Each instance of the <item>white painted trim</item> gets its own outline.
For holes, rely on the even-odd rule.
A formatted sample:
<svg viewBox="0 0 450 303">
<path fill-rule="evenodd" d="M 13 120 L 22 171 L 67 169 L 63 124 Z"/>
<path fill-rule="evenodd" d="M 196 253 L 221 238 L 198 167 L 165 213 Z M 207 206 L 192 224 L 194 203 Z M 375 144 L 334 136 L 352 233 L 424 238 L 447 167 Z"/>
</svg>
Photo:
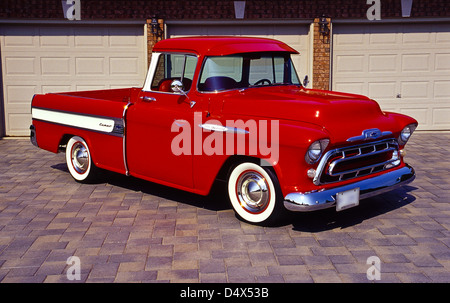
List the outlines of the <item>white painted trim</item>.
<svg viewBox="0 0 450 303">
<path fill-rule="evenodd" d="M 309 56 L 309 62 L 308 71 L 309 85 L 308 83 L 309 88 L 312 88 L 314 84 L 314 67 L 313 69 L 314 63 L 314 23 L 313 21 L 310 25 L 309 31 L 308 36 L 309 34 L 309 50 L 308 48 Z M 304 79 L 300 79 L 301 82 Z"/>
<path fill-rule="evenodd" d="M 105 132 L 110 133 L 114 130 L 115 121 L 111 119 L 90 116 L 77 114 L 67 113 L 37 108 L 32 108 L 32 118 L 35 119 L 53 123 L 63 124 L 64 125 L 87 129 L 91 130 Z"/>
<path fill-rule="evenodd" d="M 153 79 L 156 69 L 158 62 L 159 56 L 160 58 L 161 53 L 153 52 L 151 58 L 151 60 L 147 75 L 144 86 L 143 87 L 143 91 L 151 91 L 151 83 Z"/>
</svg>

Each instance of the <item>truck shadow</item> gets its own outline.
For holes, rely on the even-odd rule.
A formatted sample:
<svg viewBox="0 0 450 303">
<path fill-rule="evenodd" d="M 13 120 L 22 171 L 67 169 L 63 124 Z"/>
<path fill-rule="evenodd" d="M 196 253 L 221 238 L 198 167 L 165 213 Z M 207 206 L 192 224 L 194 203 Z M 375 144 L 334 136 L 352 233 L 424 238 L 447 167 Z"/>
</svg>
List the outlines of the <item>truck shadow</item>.
<svg viewBox="0 0 450 303">
<path fill-rule="evenodd" d="M 304 213 L 286 212 L 285 216 L 275 225 L 267 226 L 275 228 L 292 225 L 292 229 L 296 231 L 307 232 L 318 232 L 335 229 L 342 229 L 360 224 L 370 219 L 403 207 L 413 202 L 416 198 L 408 193 L 417 189 L 416 187 L 408 186 L 407 185 L 387 193 L 360 201 L 360 205 L 357 207 L 338 212 L 333 208 L 314 212 Z M 226 183 L 222 181 L 217 181 L 208 196 L 202 196 L 179 190 L 132 177 L 126 177 L 118 174 L 114 174 L 107 172 L 108 178 L 104 181 L 116 186 L 136 191 L 140 191 L 146 194 L 173 201 L 212 211 L 222 211 L 231 209 L 226 190 Z"/>
<path fill-rule="evenodd" d="M 282 227 L 292 225 L 292 230 L 303 232 L 320 232 L 335 229 L 342 229 L 360 224 L 367 220 L 398 209 L 413 202 L 416 198 L 408 193 L 417 189 L 416 187 L 406 185 L 395 190 L 373 197 L 367 199 L 361 200 L 358 207 L 348 209 L 341 212 L 336 212 L 334 208 L 311 212 L 302 213 L 286 211 L 283 217 L 274 225 L 267 227 Z M 208 196 L 202 196 L 133 177 L 129 177 L 109 171 L 103 171 L 96 184 L 106 184 L 136 192 L 141 192 L 155 197 L 155 200 L 162 199 L 173 201 L 212 211 L 222 211 L 231 209 L 226 190 L 226 182 L 217 180 Z M 67 167 L 65 163 L 60 163 L 51 167 L 53 168 L 68 173 Z"/>
<path fill-rule="evenodd" d="M 288 218 L 289 222 L 293 226 L 293 230 L 304 232 L 320 232 L 335 229 L 342 229 L 361 224 L 365 221 L 393 211 L 401 208 L 411 203 L 417 199 L 414 196 L 408 193 L 417 189 L 416 187 L 408 186 L 404 186 L 395 190 L 373 197 L 366 199 L 360 201 L 360 205 L 337 213 L 334 208 L 308 213 L 290 213 Z M 375 226 L 377 223 L 369 223 Z"/>
<path fill-rule="evenodd" d="M 178 202 L 213 211 L 220 211 L 230 209 L 232 208 L 227 199 L 226 193 L 222 188 L 225 184 L 222 182 L 216 182 L 208 196 L 203 196 L 166 186 L 151 182 L 141 179 L 123 175 L 115 172 L 101 170 L 99 175 L 95 182 L 91 182 L 91 184 L 109 184 L 113 186 L 136 192 L 141 192 L 155 197 L 155 200 L 164 199 Z M 69 174 L 69 171 L 66 163 L 60 163 L 51 166 L 52 168 L 63 172 Z"/>
<path fill-rule="evenodd" d="M 202 208 L 213 211 L 219 211 L 231 209 L 227 199 L 226 192 L 222 190 L 221 185 L 216 182 L 208 196 L 203 196 L 185 191 L 162 185 L 148 181 L 111 172 L 102 172 L 102 176 L 99 180 L 100 183 L 107 183 L 115 186 L 150 195 L 158 198 L 177 202 L 190 205 L 195 207 Z"/>
</svg>

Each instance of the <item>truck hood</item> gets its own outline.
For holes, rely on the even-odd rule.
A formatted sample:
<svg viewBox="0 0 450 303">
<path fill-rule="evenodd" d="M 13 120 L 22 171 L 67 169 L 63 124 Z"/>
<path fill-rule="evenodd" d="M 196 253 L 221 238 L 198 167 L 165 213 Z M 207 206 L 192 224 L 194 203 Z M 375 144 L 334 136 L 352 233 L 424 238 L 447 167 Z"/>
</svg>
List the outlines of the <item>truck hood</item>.
<svg viewBox="0 0 450 303">
<path fill-rule="evenodd" d="M 382 112 L 378 103 L 364 96 L 352 94 L 306 89 L 293 86 L 285 86 L 283 87 L 264 87 L 250 88 L 245 90 L 229 92 L 229 96 L 224 97 L 223 113 L 227 116 L 245 116 L 249 118 L 254 117 L 259 119 L 263 118 L 296 121 L 315 125 L 328 132 L 331 140 L 335 142 L 345 142 L 348 138 L 361 135 L 363 130 L 377 128 L 381 131 L 390 131 L 394 133 L 398 131 L 395 119 L 391 119 L 388 115 Z"/>
</svg>

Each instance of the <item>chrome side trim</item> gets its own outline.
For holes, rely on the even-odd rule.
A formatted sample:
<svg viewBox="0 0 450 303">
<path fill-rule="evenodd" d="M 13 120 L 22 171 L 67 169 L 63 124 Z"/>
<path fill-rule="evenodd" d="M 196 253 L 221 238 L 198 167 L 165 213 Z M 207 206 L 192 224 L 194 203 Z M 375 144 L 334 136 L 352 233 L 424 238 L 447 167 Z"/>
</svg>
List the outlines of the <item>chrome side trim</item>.
<svg viewBox="0 0 450 303">
<path fill-rule="evenodd" d="M 126 114 L 130 106 L 134 104 L 133 103 L 129 101 L 125 107 L 124 105 L 124 109 L 122 114 L 123 132 L 123 158 L 125 170 L 125 175 L 128 176 L 130 175 L 129 172 L 127 160 L 127 156 L 126 147 L 127 146 L 126 141 Z"/>
<path fill-rule="evenodd" d="M 200 127 L 206 130 L 210 131 L 214 131 L 230 133 L 245 134 L 249 134 L 249 131 L 248 131 L 244 129 L 233 127 L 224 126 L 215 124 L 210 124 L 207 123 L 198 125 Z"/>
<path fill-rule="evenodd" d="M 291 211 L 296 211 L 305 212 L 334 207 L 336 206 L 336 194 L 342 192 L 360 187 L 360 200 L 364 199 L 386 192 L 390 191 L 396 188 L 409 183 L 415 179 L 415 171 L 411 166 L 407 165 L 399 169 L 385 173 L 384 174 L 357 182 L 342 186 L 305 193 L 297 192 L 291 193 L 285 196 L 284 204 L 285 208 Z"/>
</svg>

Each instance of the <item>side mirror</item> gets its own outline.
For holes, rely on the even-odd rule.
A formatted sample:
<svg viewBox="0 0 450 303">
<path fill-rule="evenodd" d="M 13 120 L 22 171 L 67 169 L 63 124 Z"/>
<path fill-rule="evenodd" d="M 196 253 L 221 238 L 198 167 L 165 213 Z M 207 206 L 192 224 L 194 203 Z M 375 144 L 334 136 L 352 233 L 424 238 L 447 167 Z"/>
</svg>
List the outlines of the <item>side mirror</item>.
<svg viewBox="0 0 450 303">
<path fill-rule="evenodd" d="M 306 75 L 303 81 L 303 86 L 306 87 L 309 83 L 308 75 Z"/>
<path fill-rule="evenodd" d="M 184 90 L 184 88 L 183 83 L 179 80 L 173 80 L 171 83 L 171 90 L 176 93 L 180 93 L 184 95 L 188 100 L 190 100 L 189 96 L 187 94 Z M 191 100 L 190 103 L 190 107 L 192 108 L 196 103 L 195 101 Z"/>
<path fill-rule="evenodd" d="M 174 92 L 181 93 L 185 95 L 187 94 L 184 92 L 184 88 L 183 83 L 179 80 L 173 80 L 171 83 L 171 90 Z"/>
</svg>

